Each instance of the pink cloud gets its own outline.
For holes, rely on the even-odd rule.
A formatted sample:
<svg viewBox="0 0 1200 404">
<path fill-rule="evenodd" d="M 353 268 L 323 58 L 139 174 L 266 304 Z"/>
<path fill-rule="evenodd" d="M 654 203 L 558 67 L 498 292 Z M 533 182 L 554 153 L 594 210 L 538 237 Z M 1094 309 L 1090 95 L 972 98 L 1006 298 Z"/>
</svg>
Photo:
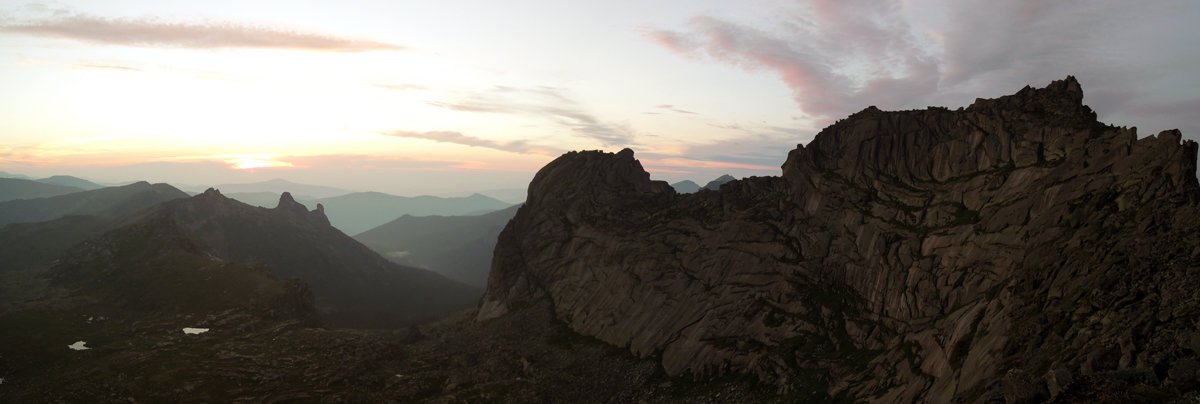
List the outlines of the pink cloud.
<svg viewBox="0 0 1200 404">
<path fill-rule="evenodd" d="M 107 65 L 85 64 L 80 64 L 79 67 L 94 69 L 116 70 L 140 72 L 145 70 L 137 68 L 125 66 L 113 65 Z"/>
<path fill-rule="evenodd" d="M 785 25 L 784 32 L 771 32 L 710 16 L 697 16 L 690 21 L 692 30 L 687 33 L 664 30 L 643 30 L 643 35 L 649 40 L 686 57 L 705 56 L 712 60 L 749 70 L 768 70 L 774 72 L 793 92 L 793 98 L 805 113 L 828 120 L 853 112 L 868 105 L 881 104 L 886 107 L 896 104 L 903 105 L 915 98 L 927 96 L 937 91 L 940 65 L 918 45 L 894 3 L 850 1 L 819 1 L 814 3 L 809 15 L 795 18 Z"/>
<path fill-rule="evenodd" d="M 467 135 L 454 131 L 427 131 L 423 132 L 415 131 L 393 130 L 380 133 L 387 136 L 430 140 L 435 142 L 456 144 L 474 147 L 479 147 L 524 154 L 553 154 L 554 152 L 547 148 L 530 144 L 524 140 L 519 140 L 508 142 L 500 142 Z"/>
<path fill-rule="evenodd" d="M 403 50 L 404 47 L 386 43 L 311 33 L 227 23 L 219 24 L 171 23 L 153 19 L 107 18 L 76 14 L 50 19 L 12 23 L 0 26 L 0 33 L 9 33 L 68 39 L 105 44 L 145 47 L 205 49 L 220 48 L 263 48 L 344 52 L 358 52 L 388 50 Z"/>
<path fill-rule="evenodd" d="M 550 87 L 519 88 L 502 86 L 496 86 L 488 91 L 463 94 L 451 100 L 426 102 L 429 105 L 454 111 L 479 113 L 525 114 L 548 119 L 580 136 L 602 142 L 604 145 L 621 146 L 631 143 L 634 135 L 633 130 L 626 124 L 606 122 L 588 112 L 560 90 Z M 478 141 L 463 144 L 481 145 Z M 494 144 L 485 147 L 497 148 Z"/>
<path fill-rule="evenodd" d="M 701 160 L 697 160 L 682 158 L 662 158 L 658 159 L 640 159 L 643 163 L 649 166 L 660 167 L 707 169 L 736 169 L 759 170 L 778 170 L 778 167 L 733 162 Z"/>
</svg>

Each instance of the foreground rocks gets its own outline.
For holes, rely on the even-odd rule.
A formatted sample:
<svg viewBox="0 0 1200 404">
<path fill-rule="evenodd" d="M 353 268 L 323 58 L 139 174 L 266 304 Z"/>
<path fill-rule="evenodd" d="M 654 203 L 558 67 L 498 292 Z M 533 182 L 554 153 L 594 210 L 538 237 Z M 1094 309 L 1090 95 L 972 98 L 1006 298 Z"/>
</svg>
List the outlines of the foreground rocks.
<svg viewBox="0 0 1200 404">
<path fill-rule="evenodd" d="M 818 390 L 822 397 L 880 402 L 1005 400 L 1010 402 L 1163 400 L 1196 396 L 1200 306 L 1200 189 L 1195 178 L 1197 145 L 1172 130 L 1138 140 L 1135 129 L 1103 125 L 1082 101 L 1081 85 L 1070 77 L 1041 89 L 1026 88 L 1011 96 L 978 100 L 968 108 L 886 112 L 870 107 L 835 124 L 789 154 L 781 177 L 745 179 L 724 184 L 719 190 L 679 196 L 665 182 L 651 181 L 632 153 L 570 152 L 543 168 L 530 185 L 529 199 L 500 237 L 479 319 L 496 318 L 526 304 L 545 301 L 570 329 L 659 362 L 667 374 L 712 377 L 746 373 L 783 394 Z"/>
</svg>

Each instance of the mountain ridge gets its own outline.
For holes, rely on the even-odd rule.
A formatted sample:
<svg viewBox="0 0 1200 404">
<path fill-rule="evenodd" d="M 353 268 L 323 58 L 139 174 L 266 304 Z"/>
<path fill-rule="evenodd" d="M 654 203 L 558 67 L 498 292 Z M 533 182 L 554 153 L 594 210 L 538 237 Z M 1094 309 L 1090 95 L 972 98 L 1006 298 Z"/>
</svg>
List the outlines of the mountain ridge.
<svg viewBox="0 0 1200 404">
<path fill-rule="evenodd" d="M 0 178 L 0 202 L 25 199 L 31 199 L 49 197 L 84 191 L 80 188 L 45 183 L 30 179 L 8 178 Z"/>
<path fill-rule="evenodd" d="M 168 200 L 187 197 L 187 194 L 165 183 L 151 184 L 144 180 L 124 186 L 109 187 L 33 199 L 24 199 L 0 202 L 0 226 L 12 223 L 45 221 L 68 215 L 87 215 L 120 216 L 138 211 Z"/>
<path fill-rule="evenodd" d="M 884 402 L 1079 399 L 1081 393 L 1130 397 L 1130 384 L 1118 374 L 1154 374 L 1146 388 L 1167 395 L 1194 392 L 1196 375 L 1186 370 L 1198 352 L 1170 344 L 1177 333 L 1200 336 L 1177 313 L 1200 313 L 1197 291 L 1177 286 L 1200 281 L 1196 165 L 1197 145 L 1173 130 L 1138 140 L 1135 130 L 1101 124 L 1082 100 L 1082 88 L 1072 76 L 1039 89 L 1027 86 L 1013 95 L 978 100 L 967 108 L 884 112 L 871 106 L 822 130 L 813 141 L 790 152 L 779 177 L 754 177 L 727 182 L 716 191 L 678 196 L 665 182 L 652 181 L 631 152 L 569 152 L 541 169 L 530 184 L 529 200 L 500 235 L 489 283 L 477 317 L 483 322 L 529 304 L 549 300 L 557 318 L 575 331 L 659 360 L 668 375 L 718 376 L 733 373 L 749 374 L 783 392 L 813 391 L 820 397 Z M 1148 302 L 1137 298 L 1152 293 L 1158 298 Z"/>
<path fill-rule="evenodd" d="M 282 192 L 278 205 L 272 209 L 254 207 L 225 197 L 218 190 L 211 189 L 189 199 L 170 201 L 160 206 L 159 214 L 173 217 L 208 254 L 228 261 L 262 263 L 271 266 L 280 278 L 301 278 L 311 286 L 324 322 L 333 326 L 367 328 L 405 326 L 451 310 L 467 307 L 479 296 L 477 290 L 425 270 L 405 267 L 390 262 L 330 225 L 322 204 L 311 210 L 293 199 L 290 193 Z"/>
</svg>

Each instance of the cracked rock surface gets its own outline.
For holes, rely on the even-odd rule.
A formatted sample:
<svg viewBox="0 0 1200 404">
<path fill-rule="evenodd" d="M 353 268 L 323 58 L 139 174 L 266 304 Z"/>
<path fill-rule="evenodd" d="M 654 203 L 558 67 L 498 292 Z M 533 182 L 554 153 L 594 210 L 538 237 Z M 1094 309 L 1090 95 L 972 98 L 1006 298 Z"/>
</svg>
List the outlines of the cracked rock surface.
<svg viewBox="0 0 1200 404">
<path fill-rule="evenodd" d="M 1139 139 L 1135 129 L 1102 124 L 1085 104 L 1080 84 L 1072 76 L 1038 89 L 1027 87 L 1010 96 L 978 100 L 967 108 L 884 112 L 871 106 L 822 130 L 812 142 L 789 153 L 780 177 L 753 177 L 726 183 L 718 189 L 679 196 L 664 182 L 651 180 L 629 148 L 614 154 L 595 151 L 569 152 L 541 169 L 530 185 L 528 200 L 501 234 L 478 319 L 496 318 L 525 303 L 549 301 L 555 317 L 573 330 L 659 362 L 667 374 L 709 377 L 746 373 L 784 393 L 815 389 L 832 398 L 879 402 L 1157 400 L 1196 396 L 1196 357 L 1200 344 L 1200 188 L 1195 177 L 1197 145 L 1171 130 Z"/>
</svg>

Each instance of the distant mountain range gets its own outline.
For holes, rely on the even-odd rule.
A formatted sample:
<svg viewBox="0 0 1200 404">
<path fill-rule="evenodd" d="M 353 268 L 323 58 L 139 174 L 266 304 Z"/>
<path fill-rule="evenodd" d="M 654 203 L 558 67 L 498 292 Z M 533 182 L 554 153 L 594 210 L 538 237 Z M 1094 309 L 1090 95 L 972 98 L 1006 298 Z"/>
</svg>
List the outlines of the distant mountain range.
<svg viewBox="0 0 1200 404">
<path fill-rule="evenodd" d="M 79 188 L 85 190 L 92 190 L 102 188 L 105 186 L 80 178 L 66 175 L 57 175 L 46 178 L 38 179 L 36 181 L 48 184 L 58 185 Z"/>
<path fill-rule="evenodd" d="M 54 196 L 83 191 L 84 189 L 76 187 L 49 184 L 33 180 L 10 178 L 0 178 L 0 202 L 13 200 L 39 198 Z"/>
<path fill-rule="evenodd" d="M 316 198 L 324 198 L 348 194 L 355 191 L 326 186 L 301 184 L 279 179 L 272 180 L 254 183 L 226 184 L 215 185 L 210 188 L 221 190 L 225 194 L 261 193 L 264 192 L 278 195 L 284 192 L 288 192 L 294 195 L 301 195 L 310 196 Z"/>
<path fill-rule="evenodd" d="M 139 183 L 74 194 L 125 193 L 141 196 L 122 200 L 127 208 L 109 208 L 90 215 L 71 215 L 44 222 L 14 224 L 0 229 L 0 272 L 37 274 L 52 266 L 59 279 L 94 279 L 107 290 L 128 291 L 133 285 L 111 285 L 110 282 L 155 283 L 152 263 L 157 262 L 163 271 L 176 271 L 179 266 L 191 271 L 222 263 L 243 263 L 264 266 L 270 275 L 281 278 L 299 278 L 311 286 L 319 316 L 329 326 L 362 328 L 391 328 L 404 326 L 472 305 L 483 291 L 426 270 L 407 267 L 390 262 L 330 225 L 321 205 L 311 212 L 284 193 L 274 209 L 255 207 L 227 198 L 214 189 L 191 198 L 180 198 L 183 192 L 162 184 Z M 175 198 L 136 213 L 126 213 L 135 206 L 144 206 L 149 199 L 139 188 L 144 188 L 161 199 Z M 195 274 L 179 273 L 184 278 L 193 278 Z M 129 293 L 137 297 L 149 292 Z"/>
<path fill-rule="evenodd" d="M 701 188 L 698 184 L 690 180 L 685 180 L 672 184 L 671 186 L 676 192 L 682 194 L 698 192 Z"/>
<path fill-rule="evenodd" d="M 682 194 L 694 193 L 700 191 L 701 189 L 718 190 L 722 184 L 735 180 L 735 178 L 727 174 L 719 177 L 709 182 L 704 186 L 702 187 L 690 180 L 684 180 L 670 185 L 677 193 Z"/>
<path fill-rule="evenodd" d="M 731 176 L 726 174 L 719 177 L 713 180 L 706 184 L 703 188 L 710 190 L 719 190 L 722 185 L 731 181 L 735 181 L 735 178 Z"/>
<path fill-rule="evenodd" d="M 472 194 L 480 194 L 512 204 L 520 204 L 525 201 L 527 194 L 527 188 L 505 188 L 503 189 L 493 189 L 483 190 L 467 193 L 444 195 L 449 197 L 468 196 Z"/>
<path fill-rule="evenodd" d="M 45 197 L 58 195 L 85 190 L 92 190 L 105 187 L 82 178 L 64 175 L 57 175 L 37 180 L 27 176 L 0 172 L 0 201 Z"/>
<path fill-rule="evenodd" d="M 168 200 L 187 197 L 187 194 L 167 184 L 150 184 L 144 181 L 124 186 L 102 188 L 41 198 L 13 200 L 0 202 L 0 226 L 11 223 L 24 222 L 38 222 L 54 219 L 68 215 L 85 215 L 120 216 L 138 211 Z"/>
<path fill-rule="evenodd" d="M 499 233 L 519 209 L 518 205 L 487 214 L 474 216 L 427 216 L 421 217 L 406 215 L 380 226 L 353 237 L 391 261 L 406 265 L 428 269 L 458 281 L 482 288 L 486 286 L 492 255 Z"/>
<path fill-rule="evenodd" d="M 333 197 L 315 199 L 310 196 L 298 197 L 296 201 L 311 208 L 321 204 L 334 227 L 349 235 L 356 234 L 378 226 L 405 215 L 420 216 L 440 215 L 444 216 L 477 215 L 495 211 L 512 206 L 512 204 L 479 194 L 463 197 L 439 197 L 429 196 L 405 197 L 376 192 L 357 192 Z M 253 205 L 265 207 L 275 206 L 272 199 L 278 199 L 277 195 L 266 192 L 250 192 L 246 193 L 230 193 L 229 197 Z"/>
</svg>

